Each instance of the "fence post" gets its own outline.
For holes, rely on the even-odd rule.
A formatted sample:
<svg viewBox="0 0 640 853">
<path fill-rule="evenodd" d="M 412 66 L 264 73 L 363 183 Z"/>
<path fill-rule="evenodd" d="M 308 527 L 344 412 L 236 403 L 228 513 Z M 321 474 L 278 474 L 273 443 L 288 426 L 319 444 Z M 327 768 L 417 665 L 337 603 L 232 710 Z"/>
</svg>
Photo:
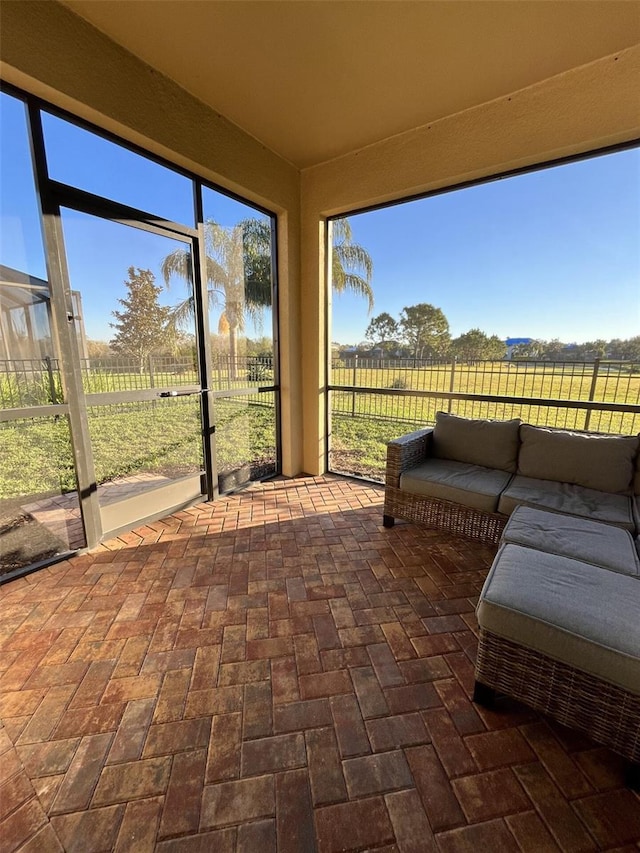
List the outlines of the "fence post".
<svg viewBox="0 0 640 853">
<path fill-rule="evenodd" d="M 456 356 L 453 356 L 452 360 L 450 377 L 449 388 L 449 392 L 453 394 L 455 382 Z M 448 411 L 450 414 L 452 407 L 452 400 L 453 399 L 449 398 L 448 405 Z"/>
<path fill-rule="evenodd" d="M 57 400 L 57 396 L 54 377 L 53 373 L 52 362 L 51 357 L 47 355 L 44 359 L 45 364 L 48 375 L 49 389 L 50 399 L 52 404 L 56 405 L 58 401 Z"/>
<path fill-rule="evenodd" d="M 356 386 L 357 382 L 357 374 L 358 356 L 356 353 L 354 356 L 352 383 L 353 386 Z M 352 417 L 355 417 L 356 411 L 356 392 L 352 390 Z"/>
<path fill-rule="evenodd" d="M 150 387 L 153 388 L 155 387 L 155 382 L 153 364 L 153 358 L 152 354 L 148 354 L 148 367 L 149 371 Z"/>
<path fill-rule="evenodd" d="M 590 389 L 588 398 L 590 402 L 594 401 L 597 382 L 600 364 L 600 358 L 595 358 L 594 363 Z M 590 422 L 591 410 L 587 409 L 585 417 L 584 429 L 588 431 Z"/>
</svg>

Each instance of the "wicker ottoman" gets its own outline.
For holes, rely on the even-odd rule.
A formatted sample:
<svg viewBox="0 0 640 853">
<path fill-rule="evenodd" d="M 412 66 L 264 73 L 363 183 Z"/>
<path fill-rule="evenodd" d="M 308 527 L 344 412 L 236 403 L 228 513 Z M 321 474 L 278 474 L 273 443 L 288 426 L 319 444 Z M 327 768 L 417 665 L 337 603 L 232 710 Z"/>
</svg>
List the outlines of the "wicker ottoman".
<svg viewBox="0 0 640 853">
<path fill-rule="evenodd" d="M 640 579 L 573 559 L 514 544 L 506 544 L 500 549 L 483 587 L 477 611 L 480 632 L 474 701 L 490 705 L 496 691 L 514 698 L 572 728 L 583 731 L 595 741 L 613 749 L 630 761 L 628 783 L 636 789 L 640 783 Z"/>
</svg>

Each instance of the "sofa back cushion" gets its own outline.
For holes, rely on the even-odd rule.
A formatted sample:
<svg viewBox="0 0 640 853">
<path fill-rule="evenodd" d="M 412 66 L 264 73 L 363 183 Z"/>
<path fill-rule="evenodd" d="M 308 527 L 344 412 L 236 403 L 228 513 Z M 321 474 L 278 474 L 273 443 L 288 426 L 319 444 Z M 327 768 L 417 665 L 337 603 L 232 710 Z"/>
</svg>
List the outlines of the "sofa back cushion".
<svg viewBox="0 0 640 853">
<path fill-rule="evenodd" d="M 638 437 L 617 435 L 612 436 L 550 429 L 523 424 L 520 429 L 521 446 L 518 461 L 518 473 L 533 478 L 569 483 L 610 493 L 629 493 L 634 471 L 634 462 L 638 447 Z"/>
<path fill-rule="evenodd" d="M 436 415 L 436 423 L 433 435 L 433 456 L 450 459 L 513 473 L 516 471 L 519 445 L 519 435 L 520 419 L 501 421 L 463 418 L 439 411 Z"/>
<path fill-rule="evenodd" d="M 635 471 L 633 485 L 633 491 L 634 495 L 640 496 L 640 434 L 639 437 L 639 451 L 636 457 Z"/>
</svg>

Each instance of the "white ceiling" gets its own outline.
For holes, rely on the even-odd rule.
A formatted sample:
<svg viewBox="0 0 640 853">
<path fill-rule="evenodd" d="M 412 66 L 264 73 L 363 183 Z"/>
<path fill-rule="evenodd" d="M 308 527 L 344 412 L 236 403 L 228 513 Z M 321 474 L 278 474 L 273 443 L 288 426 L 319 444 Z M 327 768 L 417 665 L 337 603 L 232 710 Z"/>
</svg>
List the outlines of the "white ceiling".
<svg viewBox="0 0 640 853">
<path fill-rule="evenodd" d="M 640 42 L 640 1 L 630 0 L 103 0 L 62 0 L 68 8 L 301 169 L 506 94 Z"/>
</svg>

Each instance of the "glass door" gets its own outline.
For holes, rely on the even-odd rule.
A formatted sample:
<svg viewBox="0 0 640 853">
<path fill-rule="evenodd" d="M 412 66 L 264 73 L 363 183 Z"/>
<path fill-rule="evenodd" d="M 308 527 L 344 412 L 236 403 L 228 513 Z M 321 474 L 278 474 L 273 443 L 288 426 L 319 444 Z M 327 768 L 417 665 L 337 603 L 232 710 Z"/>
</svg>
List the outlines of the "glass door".
<svg viewBox="0 0 640 853">
<path fill-rule="evenodd" d="M 203 233 L 212 367 L 211 378 L 212 420 L 215 426 L 215 482 L 220 493 L 229 492 L 250 482 L 272 476 L 280 470 L 279 451 L 279 393 L 277 371 L 277 338 L 275 334 L 274 221 L 270 216 L 212 189 L 203 188 Z"/>
<path fill-rule="evenodd" d="M 186 505 L 205 492 L 202 415 L 203 393 L 200 377 L 193 282 L 193 249 L 191 239 L 167 235 L 157 228 L 140 227 L 63 207 L 60 212 L 73 309 L 73 338 L 77 353 L 78 377 L 75 383 L 87 433 L 83 442 L 89 452 L 94 473 L 103 537 L 148 518 Z"/>
</svg>

